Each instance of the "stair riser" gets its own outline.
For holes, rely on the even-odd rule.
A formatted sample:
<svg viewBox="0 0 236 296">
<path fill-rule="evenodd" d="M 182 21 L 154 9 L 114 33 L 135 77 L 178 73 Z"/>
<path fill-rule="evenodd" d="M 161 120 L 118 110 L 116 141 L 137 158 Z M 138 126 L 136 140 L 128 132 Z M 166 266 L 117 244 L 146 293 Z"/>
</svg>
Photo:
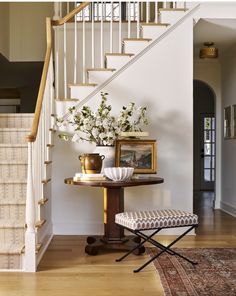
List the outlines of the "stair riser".
<svg viewBox="0 0 236 296">
<path fill-rule="evenodd" d="M 1 147 L 0 150 L 0 160 L 27 160 L 28 151 L 27 147 Z"/>
<path fill-rule="evenodd" d="M 91 92 L 95 90 L 96 87 L 86 86 L 71 86 L 70 89 L 71 94 L 71 98 L 79 99 L 80 101 L 87 97 Z"/>
<path fill-rule="evenodd" d="M 6 117 L 1 116 L 0 119 L 0 128 L 5 128 L 3 127 L 12 128 L 30 128 L 32 124 L 33 118 L 31 117 L 20 117 L 15 116 L 15 117 L 10 116 L 6 116 Z"/>
<path fill-rule="evenodd" d="M 167 27 L 157 26 L 143 26 L 142 28 L 142 32 L 143 38 L 150 38 L 154 40 L 155 39 L 161 36 L 167 29 Z"/>
<path fill-rule="evenodd" d="M 22 197 L 26 197 L 26 183 L 19 183 L 15 184 L 9 183 L 11 184 L 5 183 L 0 183 L 0 193 L 1 199 L 5 198 L 5 199 L 9 198 L 16 199 L 22 199 Z"/>
<path fill-rule="evenodd" d="M 17 144 L 26 143 L 26 137 L 29 133 L 29 131 L 0 131 L 0 143 L 8 143 Z"/>
<path fill-rule="evenodd" d="M 0 205 L 0 219 L 4 219 L 19 220 L 24 220 L 25 218 L 25 205 L 23 204 L 17 205 L 18 204 L 14 205 Z"/>
<path fill-rule="evenodd" d="M 11 178 L 16 179 L 26 179 L 27 177 L 27 164 L 0 164 L 0 179 L 7 179 Z"/>
<path fill-rule="evenodd" d="M 107 64 L 107 68 L 113 68 L 118 70 L 119 69 L 122 67 L 131 60 L 131 57 L 127 56 L 107 56 L 106 58 Z"/>
<path fill-rule="evenodd" d="M 63 117 L 67 112 L 68 114 L 68 109 L 72 107 L 77 105 L 80 102 L 72 101 L 68 101 L 64 100 L 66 101 L 56 101 L 55 107 L 55 111 L 58 117 Z"/>
<path fill-rule="evenodd" d="M 88 77 L 89 83 L 93 83 L 100 84 L 104 82 L 112 76 L 115 72 L 116 71 L 89 71 L 88 73 Z"/>
<path fill-rule="evenodd" d="M 15 254 L 0 254 L 0 269 L 4 269 L 8 270 L 15 269 L 21 269 L 22 267 L 21 259 L 21 255 Z"/>
<path fill-rule="evenodd" d="M 161 11 L 161 22 L 164 23 L 174 24 L 175 23 L 182 18 L 185 13 L 184 11 Z"/>
<path fill-rule="evenodd" d="M 6 244 L 17 244 L 24 243 L 25 229 L 23 228 L 0 228 L 0 239 L 1 243 Z"/>
<path fill-rule="evenodd" d="M 129 53 L 138 54 L 140 52 L 150 44 L 150 42 L 144 41 L 125 41 L 124 44 L 124 51 L 125 53 Z"/>
</svg>

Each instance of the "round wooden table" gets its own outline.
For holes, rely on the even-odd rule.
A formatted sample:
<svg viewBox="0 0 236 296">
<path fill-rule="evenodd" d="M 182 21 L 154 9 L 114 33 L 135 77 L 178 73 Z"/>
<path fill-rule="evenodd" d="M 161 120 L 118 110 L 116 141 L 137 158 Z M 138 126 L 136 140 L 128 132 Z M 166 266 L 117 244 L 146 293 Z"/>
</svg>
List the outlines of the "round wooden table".
<svg viewBox="0 0 236 296">
<path fill-rule="evenodd" d="M 154 177 L 148 177 L 146 178 L 138 179 L 134 179 L 126 181 L 118 182 L 108 180 L 102 181 L 73 181 L 73 178 L 67 178 L 63 181 L 69 185 L 100 187 L 104 189 L 104 236 L 89 236 L 87 239 L 87 245 L 85 248 L 85 252 L 90 255 L 95 255 L 101 250 L 130 250 L 133 246 L 139 242 L 136 237 L 125 237 L 123 228 L 118 226 L 115 222 L 115 215 L 118 213 L 124 212 L 124 188 L 129 187 L 146 185 L 159 184 L 164 182 L 164 178 Z M 137 255 L 144 252 L 146 248 L 142 247 L 136 253 Z"/>
</svg>

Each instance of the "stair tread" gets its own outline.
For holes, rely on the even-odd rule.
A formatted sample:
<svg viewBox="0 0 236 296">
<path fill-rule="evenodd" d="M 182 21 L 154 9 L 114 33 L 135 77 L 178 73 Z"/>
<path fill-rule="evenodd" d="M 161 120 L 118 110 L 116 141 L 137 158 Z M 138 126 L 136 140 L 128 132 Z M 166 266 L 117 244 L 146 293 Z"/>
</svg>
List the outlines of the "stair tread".
<svg viewBox="0 0 236 296">
<path fill-rule="evenodd" d="M 116 69 L 112 68 L 88 68 L 87 71 L 116 71 Z"/>
<path fill-rule="evenodd" d="M 21 128 L 11 127 L 13 128 L 6 127 L 2 128 L 1 126 L 0 131 L 0 132 L 3 131 L 10 131 L 8 132 L 13 131 L 11 132 L 17 131 L 24 132 L 22 131 L 27 131 L 27 132 L 32 130 L 29 128 Z"/>
<path fill-rule="evenodd" d="M 26 200 L 25 200 L 21 198 L 5 198 L 0 200 L 0 205 L 24 205 L 26 204 Z"/>
<path fill-rule="evenodd" d="M 29 117 L 33 118 L 34 117 L 34 113 L 0 113 L 0 118 L 3 117 Z"/>
<path fill-rule="evenodd" d="M 71 98 L 57 98 L 54 100 L 62 102 L 65 101 L 77 101 L 75 102 L 79 101 L 79 99 Z"/>
<path fill-rule="evenodd" d="M 159 11 L 183 11 L 184 12 L 189 10 L 185 8 L 184 8 L 159 8 Z"/>
<path fill-rule="evenodd" d="M 3 164 L 14 164 L 19 165 L 17 164 L 27 165 L 27 159 L 24 160 L 20 159 L 21 160 L 16 159 L 2 160 L 0 158 L 0 165 Z"/>
<path fill-rule="evenodd" d="M 0 184 L 26 184 L 27 182 L 26 178 L 24 179 L 14 179 L 16 178 L 12 179 L 7 178 L 9 179 L 1 179 L 0 177 Z"/>
<path fill-rule="evenodd" d="M 153 40 L 150 38 L 124 38 L 123 41 L 147 41 L 148 42 Z"/>
<path fill-rule="evenodd" d="M 133 56 L 136 54 L 130 53 L 105 53 L 106 56 Z"/>
<path fill-rule="evenodd" d="M 83 83 L 81 84 L 69 84 L 69 87 L 78 86 L 86 86 L 91 87 L 95 87 L 99 84 L 91 83 Z"/>
<path fill-rule="evenodd" d="M 148 23 L 141 23 L 141 26 L 155 26 L 166 27 L 171 25 L 168 23 L 158 23 L 150 22 Z"/>
<path fill-rule="evenodd" d="M 9 143 L 1 143 L 0 146 L 0 148 L 5 148 L 3 147 L 8 148 L 8 147 L 11 148 L 19 148 L 24 147 L 22 148 L 28 147 L 28 144 L 23 143 L 17 144 L 19 143 L 11 143 L 13 144 Z"/>
<path fill-rule="evenodd" d="M 1 243 L 0 246 L 0 254 L 19 254 L 19 255 L 21 254 L 24 247 L 24 244 L 23 243 L 17 244 L 7 244 Z"/>
<path fill-rule="evenodd" d="M 25 221 L 5 219 L 0 219 L 0 228 L 24 228 L 25 226 Z"/>
</svg>

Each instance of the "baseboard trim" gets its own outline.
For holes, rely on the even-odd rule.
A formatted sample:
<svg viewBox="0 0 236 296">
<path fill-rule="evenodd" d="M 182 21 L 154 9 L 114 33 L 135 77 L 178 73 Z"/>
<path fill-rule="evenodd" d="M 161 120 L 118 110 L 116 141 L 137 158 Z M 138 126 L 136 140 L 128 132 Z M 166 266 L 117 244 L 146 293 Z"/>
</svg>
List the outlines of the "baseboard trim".
<svg viewBox="0 0 236 296">
<path fill-rule="evenodd" d="M 236 207 L 228 203 L 222 202 L 221 200 L 220 206 L 221 210 L 235 217 L 236 217 Z"/>
<path fill-rule="evenodd" d="M 43 243 L 42 248 L 41 248 L 37 257 L 37 267 L 40 262 L 42 258 L 42 257 L 47 249 L 53 237 L 53 234 L 52 234 L 46 239 L 48 240 L 43 241 Z"/>
<path fill-rule="evenodd" d="M 39 242 L 42 243 L 42 246 L 38 254 L 37 255 L 37 267 L 40 262 L 42 258 L 42 257 L 47 249 L 53 237 L 53 230 L 52 232 L 53 227 L 52 222 L 49 222 L 47 225 L 43 234 L 42 241 Z"/>
</svg>

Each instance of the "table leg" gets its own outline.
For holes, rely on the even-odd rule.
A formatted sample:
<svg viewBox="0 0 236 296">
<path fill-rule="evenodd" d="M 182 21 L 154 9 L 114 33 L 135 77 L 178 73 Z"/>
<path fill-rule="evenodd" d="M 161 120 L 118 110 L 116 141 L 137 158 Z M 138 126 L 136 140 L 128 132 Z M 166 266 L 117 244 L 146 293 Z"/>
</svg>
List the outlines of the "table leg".
<svg viewBox="0 0 236 296">
<path fill-rule="evenodd" d="M 124 188 L 105 188 L 104 191 L 104 236 L 99 238 L 96 236 L 92 237 L 92 236 L 88 237 L 87 240 L 88 244 L 85 249 L 85 252 L 90 255 L 95 255 L 101 250 L 122 250 L 126 251 L 131 249 L 137 244 L 139 240 L 137 242 L 132 235 L 132 237 L 125 237 L 123 228 L 119 226 L 115 223 L 115 216 L 116 214 L 124 211 Z M 142 249 L 136 251 L 135 254 L 138 255 L 144 252 L 146 248 L 142 247 Z"/>
</svg>

